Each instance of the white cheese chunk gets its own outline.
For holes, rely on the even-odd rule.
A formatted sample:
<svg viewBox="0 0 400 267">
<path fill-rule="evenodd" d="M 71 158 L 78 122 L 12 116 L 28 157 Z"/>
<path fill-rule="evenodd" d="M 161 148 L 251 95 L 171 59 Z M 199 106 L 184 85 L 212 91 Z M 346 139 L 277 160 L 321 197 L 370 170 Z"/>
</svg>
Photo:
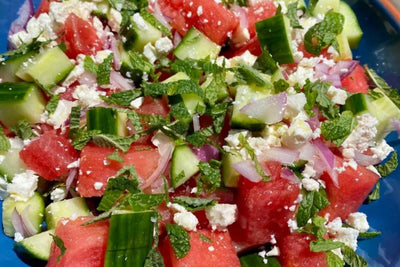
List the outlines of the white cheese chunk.
<svg viewBox="0 0 400 267">
<path fill-rule="evenodd" d="M 186 212 L 181 212 L 175 213 L 173 218 L 174 222 L 189 231 L 196 231 L 196 227 L 198 223 L 198 219 L 197 218 L 193 213 L 185 211 Z"/>
<path fill-rule="evenodd" d="M 22 173 L 16 174 L 15 173 L 12 183 L 8 184 L 7 189 L 7 193 L 13 198 L 17 201 L 26 201 L 31 197 L 33 196 L 36 189 L 37 189 L 38 179 L 39 177 L 32 172 L 34 171 L 28 170 Z"/>
<path fill-rule="evenodd" d="M 367 220 L 367 216 L 365 213 L 359 212 L 353 212 L 355 213 L 351 213 L 346 220 L 347 224 L 348 224 L 357 230 L 361 232 L 365 232 L 369 229 L 369 225 Z"/>
<path fill-rule="evenodd" d="M 217 204 L 207 209 L 206 210 L 206 216 L 209 221 L 210 225 L 215 229 L 223 229 L 228 226 L 232 224 L 236 221 L 237 215 L 237 208 L 236 204 Z"/>
</svg>

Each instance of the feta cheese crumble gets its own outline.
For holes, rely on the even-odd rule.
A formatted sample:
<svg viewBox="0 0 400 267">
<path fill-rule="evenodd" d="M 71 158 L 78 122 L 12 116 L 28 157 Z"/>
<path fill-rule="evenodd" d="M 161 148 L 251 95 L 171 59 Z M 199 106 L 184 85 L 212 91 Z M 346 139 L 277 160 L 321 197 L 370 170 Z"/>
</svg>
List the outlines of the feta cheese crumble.
<svg viewBox="0 0 400 267">
<path fill-rule="evenodd" d="M 209 221 L 209 222 L 213 229 L 223 229 L 232 224 L 236 221 L 237 217 L 237 205 L 235 204 L 218 204 L 206 209 L 206 216 Z"/>
<path fill-rule="evenodd" d="M 33 196 L 36 189 L 37 189 L 38 179 L 39 177 L 32 172 L 34 171 L 28 170 L 22 173 L 15 174 L 13 180 L 12 178 L 12 183 L 8 184 L 7 189 L 7 193 L 13 198 L 17 201 L 26 201 L 31 197 Z"/>
</svg>

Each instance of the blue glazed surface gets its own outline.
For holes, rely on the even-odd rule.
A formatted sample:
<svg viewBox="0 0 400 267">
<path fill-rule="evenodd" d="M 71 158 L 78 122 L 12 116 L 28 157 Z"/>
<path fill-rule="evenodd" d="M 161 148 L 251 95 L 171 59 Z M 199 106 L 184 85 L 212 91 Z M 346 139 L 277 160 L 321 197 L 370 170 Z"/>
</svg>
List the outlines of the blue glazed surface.
<svg viewBox="0 0 400 267">
<path fill-rule="evenodd" d="M 378 0 L 346 0 L 355 11 L 365 35 L 358 49 L 354 51 L 354 57 L 374 69 L 393 87 L 400 89 L 400 25 L 396 24 L 392 16 L 380 5 Z M 369 222 L 373 230 L 382 231 L 382 235 L 376 238 L 359 242 L 359 252 L 368 260 L 370 267 L 391 267 L 400 266 L 400 177 L 400 167 L 395 173 L 381 181 L 381 199 L 368 205 L 363 205 L 361 210 L 368 215 Z M 7 46 L 6 37 L 10 23 L 16 18 L 16 12 L 24 0 L 0 0 L 0 52 L 4 52 Z M 0 233 L 0 266 L 22 267 L 26 265 L 20 261 L 12 249 L 13 240 Z M 388 142 L 400 152 L 400 141 L 394 133 L 388 137 Z M 39 0 L 34 0 L 36 8 Z"/>
</svg>

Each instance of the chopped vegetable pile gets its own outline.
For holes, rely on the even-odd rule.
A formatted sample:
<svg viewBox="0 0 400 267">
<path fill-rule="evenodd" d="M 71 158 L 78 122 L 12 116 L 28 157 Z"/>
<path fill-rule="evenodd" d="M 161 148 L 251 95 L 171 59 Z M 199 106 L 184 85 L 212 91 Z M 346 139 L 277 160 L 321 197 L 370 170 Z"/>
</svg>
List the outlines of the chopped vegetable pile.
<svg viewBox="0 0 400 267">
<path fill-rule="evenodd" d="M 368 262 L 355 252 L 358 240 L 377 236 L 381 233 L 370 230 L 366 214 L 357 211 L 363 203 L 379 200 L 379 181 L 397 168 L 397 152 L 383 139 L 400 124 L 400 96 L 374 70 L 352 58 L 352 49 L 357 48 L 363 33 L 350 6 L 339 0 L 315 0 L 307 6 L 303 0 L 221 0 L 101 0 L 91 1 L 69 0 L 43 0 L 35 13 L 31 0 L 26 0 L 9 32 L 9 51 L 0 56 L 0 197 L 3 201 L 2 214 L 4 234 L 15 239 L 15 252 L 24 262 L 49 266 L 197 266 L 285 266 L 367 266 Z"/>
</svg>

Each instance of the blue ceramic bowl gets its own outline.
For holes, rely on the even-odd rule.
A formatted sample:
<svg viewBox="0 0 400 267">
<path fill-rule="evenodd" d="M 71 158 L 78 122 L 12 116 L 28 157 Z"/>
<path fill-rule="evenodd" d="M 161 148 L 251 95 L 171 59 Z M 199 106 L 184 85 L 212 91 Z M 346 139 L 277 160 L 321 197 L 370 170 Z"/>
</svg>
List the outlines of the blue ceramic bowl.
<svg viewBox="0 0 400 267">
<path fill-rule="evenodd" d="M 364 32 L 364 36 L 358 49 L 354 51 L 354 57 L 377 71 L 392 87 L 400 89 L 400 22 L 377 0 L 346 0 L 355 11 Z M 359 252 L 369 263 L 370 267 L 395 267 L 400 266 L 400 167 L 396 172 L 381 181 L 381 199 L 361 207 L 361 211 L 366 212 L 370 224 L 373 230 L 381 231 L 382 235 L 376 238 L 359 242 Z M 9 25 L 16 17 L 16 12 L 24 0 L 0 0 L 0 52 L 5 52 L 7 43 L 6 39 Z M 14 241 L 0 233 L 0 266 L 22 267 L 27 265 L 21 262 L 12 249 Z M 400 141 L 394 132 L 387 138 L 389 142 L 396 150 L 400 152 Z M 40 0 L 34 0 L 36 8 Z"/>
</svg>

